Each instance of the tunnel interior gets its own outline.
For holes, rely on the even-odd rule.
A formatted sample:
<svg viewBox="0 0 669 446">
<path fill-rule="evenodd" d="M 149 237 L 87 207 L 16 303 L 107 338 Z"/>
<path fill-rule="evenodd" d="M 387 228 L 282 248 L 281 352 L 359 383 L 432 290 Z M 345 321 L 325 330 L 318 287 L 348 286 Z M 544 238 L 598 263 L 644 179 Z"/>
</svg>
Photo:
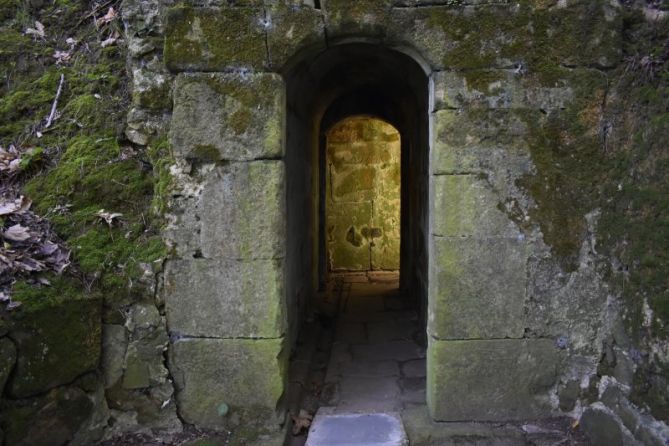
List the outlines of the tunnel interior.
<svg viewBox="0 0 669 446">
<path fill-rule="evenodd" d="M 325 50 L 306 50 L 296 56 L 286 67 L 283 74 L 287 86 L 286 109 L 287 247 L 285 289 L 291 340 L 295 340 L 301 322 L 311 301 L 326 285 L 330 272 L 328 266 L 326 197 L 327 132 L 340 123 L 355 117 L 375 118 L 393 127 L 400 135 L 400 202 L 399 285 L 404 297 L 413 301 L 424 326 L 427 302 L 428 175 L 429 139 L 428 110 L 428 77 L 422 65 L 413 57 L 400 51 L 376 44 L 357 42 L 334 45 Z"/>
<path fill-rule="evenodd" d="M 400 242 L 401 138 L 399 132 L 391 125 L 375 117 L 358 115 L 343 119 L 326 131 L 325 172 L 319 173 L 325 176 L 325 201 L 322 205 L 326 229 L 326 254 L 327 272 L 329 276 L 337 273 L 375 271 L 399 271 L 400 257 Z"/>
</svg>

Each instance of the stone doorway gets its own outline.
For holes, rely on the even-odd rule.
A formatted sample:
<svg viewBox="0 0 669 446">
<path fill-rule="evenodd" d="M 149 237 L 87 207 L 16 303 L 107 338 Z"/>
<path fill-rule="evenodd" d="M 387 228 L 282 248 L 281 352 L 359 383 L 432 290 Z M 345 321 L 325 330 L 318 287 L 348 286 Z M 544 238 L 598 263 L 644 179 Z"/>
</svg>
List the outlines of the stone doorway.
<svg viewBox="0 0 669 446">
<path fill-rule="evenodd" d="M 285 156 L 287 197 L 286 294 L 291 339 L 296 339 L 300 321 L 308 319 L 325 295 L 330 310 L 327 315 L 333 337 L 331 356 L 324 361 L 324 383 L 327 395 L 321 397 L 320 406 L 335 406 L 337 410 L 400 411 L 407 401 L 425 404 L 425 358 L 427 301 L 429 105 L 428 75 L 412 57 L 384 46 L 360 42 L 333 46 L 321 53 L 302 54 L 285 74 L 287 111 Z M 373 151 L 382 152 L 386 159 L 376 160 Z M 375 138 L 384 144 L 382 151 L 372 143 Z M 376 136 L 364 136 L 365 132 L 378 132 Z M 379 200 L 387 202 L 373 209 Z M 404 366 L 409 374 L 424 376 L 405 376 Z M 373 122 L 365 128 L 364 121 Z"/>
<path fill-rule="evenodd" d="M 326 222 L 328 273 L 345 272 L 399 271 L 400 261 L 400 197 L 401 177 L 400 134 L 393 126 L 376 118 L 365 116 L 353 116 L 340 121 L 326 132 L 325 173 L 326 190 L 324 207 Z"/>
</svg>

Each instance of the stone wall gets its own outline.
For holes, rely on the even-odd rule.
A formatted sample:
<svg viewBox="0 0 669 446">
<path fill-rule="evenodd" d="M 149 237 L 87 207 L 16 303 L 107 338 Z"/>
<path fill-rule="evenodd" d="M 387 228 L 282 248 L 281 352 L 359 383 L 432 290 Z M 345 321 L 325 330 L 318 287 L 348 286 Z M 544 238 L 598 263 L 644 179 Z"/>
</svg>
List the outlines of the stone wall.
<svg viewBox="0 0 669 446">
<path fill-rule="evenodd" d="M 354 117 L 337 124 L 328 131 L 326 149 L 327 153 L 326 168 L 326 197 L 328 270 L 335 271 L 399 270 L 400 258 L 400 180 L 401 176 L 400 135 L 392 126 L 382 121 L 364 117 Z"/>
<path fill-rule="evenodd" d="M 30 429 L 6 422 L 7 408 L 49 425 L 65 413 L 63 442 L 76 437 L 82 444 L 101 435 L 110 415 L 115 424 L 107 431 L 180 429 L 181 421 L 214 428 L 249 427 L 253 434 L 276 431 L 284 419 L 285 368 L 300 320 L 317 285 L 318 231 L 317 203 L 319 124 L 330 104 L 352 111 L 345 87 L 357 83 L 355 68 L 335 76 L 313 60 L 340 68 L 358 45 L 375 45 L 381 62 L 409 57 L 429 76 L 429 142 L 420 133 L 407 117 L 386 116 L 411 143 L 402 174 L 412 186 L 402 218 L 421 222 L 410 229 L 412 253 L 428 261 L 413 263 L 411 277 L 427 289 L 428 403 L 434 420 L 512 420 L 565 414 L 577 418 L 595 443 L 618 442 L 666 443 L 666 297 L 662 290 L 667 265 L 655 248 L 667 240 L 636 229 L 650 223 L 662 233 L 665 149 L 658 144 L 666 125 L 666 6 L 634 9 L 615 1 L 364 0 L 352 2 L 124 0 L 122 7 L 131 95 L 124 134 L 134 151 L 150 154 L 157 185 L 150 190 L 168 219 L 162 234 L 171 252 L 163 270 L 149 254 L 127 289 L 110 279 L 127 275 L 115 269 L 105 271 L 105 286 L 69 305 L 68 298 L 46 311 L 56 314 L 68 308 L 61 322 L 78 328 L 65 338 L 78 359 L 65 368 L 54 362 L 63 345 L 40 326 L 41 308 L 30 308 L 26 295 L 25 316 L 0 329 L 0 355 L 11 366 L 0 369 L 3 390 L 3 427 L 8 443 Z M 37 176 L 31 189 L 45 214 L 59 202 L 40 194 L 36 185 L 60 184 L 69 176 Z M 420 88 L 391 82 L 406 109 L 422 110 L 413 102 Z M 85 165 L 88 185 L 106 199 L 121 196 L 121 190 L 98 187 L 93 163 Z M 92 279 L 103 258 L 79 251 L 75 259 Z M 62 223 L 60 230 L 73 245 L 91 249 L 89 240 Z M 39 375 L 45 344 L 52 353 L 45 362 L 59 374 Z M 319 91 L 328 96 L 312 103 L 297 97 Z M 85 222 L 112 253 L 116 246 Z M 140 211 L 123 210 L 140 222 Z M 649 45 L 631 46 L 640 37 Z M 421 76 L 405 76 L 408 85 Z M 64 147 L 79 148 L 70 138 Z M 403 54 L 388 60 L 385 52 Z"/>
</svg>

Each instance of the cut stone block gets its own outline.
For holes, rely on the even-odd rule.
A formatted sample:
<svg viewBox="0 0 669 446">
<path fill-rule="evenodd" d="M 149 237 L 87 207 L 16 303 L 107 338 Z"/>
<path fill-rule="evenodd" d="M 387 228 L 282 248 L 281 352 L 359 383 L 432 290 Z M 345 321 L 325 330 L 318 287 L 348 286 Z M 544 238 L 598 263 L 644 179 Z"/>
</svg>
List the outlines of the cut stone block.
<svg viewBox="0 0 669 446">
<path fill-rule="evenodd" d="M 427 368 L 428 372 L 427 399 L 431 415 L 437 421 L 504 421 L 539 418 L 551 415 L 549 390 L 555 383 L 562 355 L 551 339 L 531 339 L 467 340 L 445 341 L 430 339 L 428 347 Z"/>
<path fill-rule="evenodd" d="M 267 50 L 265 40 L 265 27 L 266 21 L 263 9 L 247 7 L 235 8 L 200 8 L 183 5 L 167 10 L 164 57 L 166 66 L 173 71 L 228 71 L 241 68 L 260 69 L 267 65 Z"/>
<path fill-rule="evenodd" d="M 473 72 L 463 73 L 448 71 L 437 72 L 432 75 L 431 79 L 434 84 L 434 110 L 451 109 L 458 109 L 464 107 L 476 107 L 492 109 L 511 109 L 526 108 L 547 111 L 564 108 L 573 98 L 574 94 L 571 88 L 567 86 L 543 87 L 524 85 L 523 78 L 512 70 L 482 70 Z M 471 85 L 467 79 L 475 76 L 479 79 L 488 79 L 479 85 Z"/>
<path fill-rule="evenodd" d="M 9 338 L 5 337 L 0 338 L 0 389 L 4 389 L 15 363 L 17 355 L 16 348 L 13 342 Z"/>
<path fill-rule="evenodd" d="M 528 173 L 531 165 L 528 145 L 525 139 L 528 131 L 526 123 L 518 116 L 506 110 L 494 110 L 476 113 L 465 112 L 459 113 L 453 110 L 443 110 L 432 114 L 433 140 L 433 149 L 431 153 L 431 170 L 433 174 L 467 174 L 491 171 L 502 172 L 506 170 L 522 173 Z"/>
<path fill-rule="evenodd" d="M 524 329 L 523 312 L 525 301 L 527 255 L 525 242 L 518 239 L 485 239 L 432 237 L 432 256 L 429 288 L 428 333 L 438 339 L 460 339 L 519 338 L 523 336 Z"/>
<path fill-rule="evenodd" d="M 310 428 L 306 446 L 326 446 L 335 445 L 358 446 L 407 446 L 408 442 L 401 419 L 396 413 L 378 413 L 374 414 L 366 413 L 336 413 L 330 408 L 320 408 Z"/>
<path fill-rule="evenodd" d="M 380 377 L 356 376 L 344 375 L 339 382 L 339 389 L 337 407 L 341 410 L 351 411 L 384 412 L 392 411 L 401 409 L 400 399 L 399 398 L 401 391 L 396 377 Z"/>
<path fill-rule="evenodd" d="M 7 391 L 11 397 L 22 398 L 43 393 L 55 387 L 69 383 L 85 373 L 96 369 L 100 363 L 102 336 L 102 326 L 101 322 L 102 302 L 96 298 L 71 298 L 64 296 L 64 301 L 32 306 L 28 304 L 23 304 L 21 318 L 15 322 L 11 332 L 11 336 L 16 347 L 17 355 L 16 365 L 7 384 Z"/>
<path fill-rule="evenodd" d="M 500 198 L 495 195 L 486 179 L 476 175 L 441 175 L 432 177 L 432 194 L 434 202 L 433 211 L 432 234 L 440 236 L 477 236 L 481 237 L 498 236 L 505 236 L 510 237 L 520 235 L 515 225 L 503 212 L 498 209 Z"/>
<path fill-rule="evenodd" d="M 325 11 L 325 17 L 328 39 L 334 39 L 357 35 L 363 35 L 371 37 L 382 37 L 385 33 L 385 26 L 389 20 L 388 15 L 391 10 L 390 2 L 373 0 L 358 0 L 353 4 L 348 0 L 323 0 L 323 7 Z"/>
<path fill-rule="evenodd" d="M 362 230 L 372 221 L 372 202 L 362 202 L 360 203 L 341 203 L 330 208 L 327 218 L 327 224 L 329 231 L 328 259 L 330 267 L 342 270 L 366 270 L 370 268 L 370 257 L 369 240 L 362 234 Z"/>
<path fill-rule="evenodd" d="M 232 160 L 242 161 L 263 158 L 277 158 L 282 156 L 284 143 L 285 89 L 282 78 L 278 74 L 264 73 L 188 73 L 177 76 L 174 93 L 174 107 L 170 131 L 171 141 L 175 156 L 199 159 L 207 161 Z"/>
<path fill-rule="evenodd" d="M 237 261 L 233 260 L 193 259 L 169 261 L 166 266 L 165 281 L 165 299 L 167 319 L 170 330 L 177 334 L 189 336 L 216 337 L 277 338 L 285 332 L 285 315 L 283 305 L 283 275 L 282 260 Z"/>
<path fill-rule="evenodd" d="M 322 11 L 313 7 L 285 2 L 275 2 L 268 8 L 266 4 L 266 11 L 270 24 L 267 30 L 267 43 L 271 68 L 281 71 L 301 49 L 307 48 L 311 51 L 316 52 L 326 50 L 325 28 Z"/>
<path fill-rule="evenodd" d="M 234 163 L 218 167 L 210 173 L 202 193 L 199 207 L 201 220 L 201 249 L 204 258 L 253 259 L 272 259 L 284 257 L 286 229 L 284 181 L 284 165 L 282 161 L 255 161 L 244 163 Z"/>
<path fill-rule="evenodd" d="M 170 368 L 175 381 L 179 411 L 183 420 L 201 427 L 218 428 L 228 427 L 234 418 L 242 422 L 246 428 L 257 425 L 268 430 L 275 429 L 282 420 L 277 417 L 276 410 L 278 402 L 284 391 L 285 381 L 286 359 L 283 350 L 284 338 L 259 340 L 241 339 L 207 339 L 183 338 L 172 344 L 170 351 Z"/>
</svg>

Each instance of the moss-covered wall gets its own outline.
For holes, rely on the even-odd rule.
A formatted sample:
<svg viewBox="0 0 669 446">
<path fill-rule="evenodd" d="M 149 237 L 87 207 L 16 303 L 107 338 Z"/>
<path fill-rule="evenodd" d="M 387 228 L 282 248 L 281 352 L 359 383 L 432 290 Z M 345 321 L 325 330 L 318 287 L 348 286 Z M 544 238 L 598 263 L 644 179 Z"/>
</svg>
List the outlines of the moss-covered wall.
<svg viewBox="0 0 669 446">
<path fill-rule="evenodd" d="M 329 270 L 336 271 L 399 270 L 400 244 L 400 134 L 390 125 L 377 119 L 365 117 L 353 117 L 340 122 L 328 131 L 326 147 L 326 201 L 328 256 Z"/>
<path fill-rule="evenodd" d="M 0 1 L 0 148 L 15 148 L 22 160 L 20 171 L 0 178 L 0 192 L 3 202 L 23 194 L 32 201 L 31 212 L 47 218 L 60 241 L 71 251 L 69 267 L 61 274 L 24 272 L 12 278 L 7 294 L 20 306 L 0 308 L 0 336 L 14 343 L 16 364 L 9 363 L 9 377 L 0 402 L 0 422 L 7 444 L 91 444 L 108 430 L 110 420 L 120 420 L 117 430 L 136 429 L 136 423 L 169 430 L 179 426 L 172 407 L 162 407 L 172 393 L 161 349 L 168 339 L 155 299 L 155 276 L 167 251 L 160 237 L 162 201 L 169 183 L 165 170 L 170 158 L 169 147 L 157 133 L 149 145 L 136 146 L 123 135 L 128 107 L 138 99 L 131 97 L 132 72 L 126 69 L 128 50 L 120 0 L 103 3 L 72 0 L 24 1 Z M 4 250 L 20 249 L 5 243 Z M 0 226 L 6 228 L 9 223 L 0 219 Z M 52 422 L 61 426 L 55 433 Z M 103 217 L 116 214 L 109 222 Z"/>
<path fill-rule="evenodd" d="M 161 237 L 183 240 L 176 255 L 191 253 L 195 215 L 171 212 L 164 228 L 164 211 L 185 208 L 200 194 L 207 163 L 188 158 L 175 163 L 167 137 L 172 105 L 173 70 L 221 71 L 246 79 L 250 72 L 285 71 L 304 47 L 313 53 L 352 39 L 410 51 L 432 75 L 436 88 L 433 103 L 434 144 L 429 175 L 471 176 L 472 191 L 485 190 L 486 213 L 472 216 L 504 214 L 504 230 L 529 246 L 523 299 L 514 326 L 527 338 L 551 339 L 568 351 L 549 392 L 556 412 L 592 418 L 602 407 L 588 404 L 604 400 L 610 417 L 638 438 L 647 435 L 640 418 L 620 418 L 627 400 L 661 420 L 669 420 L 669 260 L 666 247 L 669 236 L 669 149 L 669 15 L 667 2 L 590 0 L 453 1 L 385 0 L 350 3 L 339 1 L 304 2 L 127 0 L 104 3 L 69 0 L 0 0 L 0 148 L 16 147 L 23 160 L 18 171 L 0 178 L 0 195 L 4 201 L 23 194 L 33 200 L 32 211 L 48 219 L 61 242 L 71 250 L 72 265 L 61 275 L 18 274 L 9 291 L 17 307 L 0 303 L 0 359 L 0 391 L 0 428 L 8 444 L 90 443 L 107 432 L 143 429 L 166 432 L 180 429 L 164 352 L 169 343 L 160 288 L 162 260 L 171 254 Z M 247 133 L 245 115 L 230 124 L 234 133 Z M 53 125 L 45 126 L 62 79 Z M 3 238 L 3 253 L 17 248 Z M 121 215 L 105 222 L 102 211 Z M 614 403 L 609 388 L 621 391 Z M 64 428 L 53 434 L 53 419 Z M 0 220 L 4 232 L 10 220 Z M 169 193 L 174 182 L 180 192 Z"/>
</svg>

